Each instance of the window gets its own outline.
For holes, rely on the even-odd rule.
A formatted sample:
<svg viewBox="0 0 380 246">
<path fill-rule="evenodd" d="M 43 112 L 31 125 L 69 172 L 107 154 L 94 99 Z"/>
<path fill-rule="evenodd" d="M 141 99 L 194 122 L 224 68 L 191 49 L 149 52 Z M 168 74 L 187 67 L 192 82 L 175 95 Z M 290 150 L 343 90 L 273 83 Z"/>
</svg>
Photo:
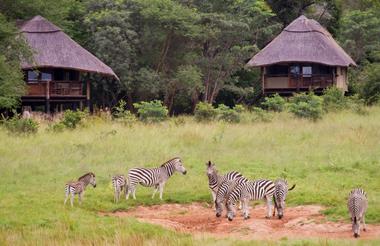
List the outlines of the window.
<svg viewBox="0 0 380 246">
<path fill-rule="evenodd" d="M 39 77 L 38 71 L 28 70 L 27 73 L 27 78 L 28 82 L 36 82 L 38 81 L 38 77 Z"/>
<path fill-rule="evenodd" d="M 288 74 L 288 66 L 284 65 L 274 65 L 267 67 L 267 73 L 265 74 L 270 75 L 282 75 L 287 76 Z"/>
<path fill-rule="evenodd" d="M 332 67 L 327 66 L 318 64 L 316 64 L 312 66 L 313 72 L 313 74 L 318 74 L 323 75 L 332 74 Z"/>
<path fill-rule="evenodd" d="M 65 80 L 65 71 L 62 69 L 57 69 L 55 70 L 54 71 L 54 80 L 59 81 Z"/>
<path fill-rule="evenodd" d="M 79 72 L 74 70 L 70 70 L 72 71 L 69 71 L 69 78 L 67 78 L 71 81 L 78 81 L 79 79 Z"/>
<path fill-rule="evenodd" d="M 312 75 L 312 67 L 310 66 L 303 66 L 302 69 L 302 73 L 303 77 L 311 77 Z"/>
<path fill-rule="evenodd" d="M 49 72 L 42 72 L 41 75 L 41 80 L 44 81 L 51 81 L 52 79 L 52 74 Z"/>
<path fill-rule="evenodd" d="M 300 66 L 296 65 L 292 65 L 290 68 L 290 73 L 293 75 L 299 75 L 300 73 Z"/>
</svg>

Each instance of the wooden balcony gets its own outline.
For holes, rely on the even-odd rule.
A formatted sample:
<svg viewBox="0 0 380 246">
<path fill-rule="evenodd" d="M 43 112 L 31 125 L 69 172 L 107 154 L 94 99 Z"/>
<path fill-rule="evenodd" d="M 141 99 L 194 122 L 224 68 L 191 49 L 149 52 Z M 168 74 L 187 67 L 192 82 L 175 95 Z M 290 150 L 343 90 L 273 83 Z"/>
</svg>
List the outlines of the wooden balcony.
<svg viewBox="0 0 380 246">
<path fill-rule="evenodd" d="M 279 75 L 264 75 L 263 90 L 265 94 L 272 93 L 291 93 L 311 90 L 316 91 L 322 91 L 326 88 L 334 85 L 334 78 L 333 74 L 321 74 L 305 75 L 307 76 L 301 74 L 296 76 L 291 74 L 281 74 Z"/>
<path fill-rule="evenodd" d="M 85 84 L 81 82 L 65 81 L 35 81 L 37 82 L 27 83 L 27 90 L 26 97 L 44 97 L 48 98 L 55 97 L 86 97 L 87 92 L 83 88 Z"/>
</svg>

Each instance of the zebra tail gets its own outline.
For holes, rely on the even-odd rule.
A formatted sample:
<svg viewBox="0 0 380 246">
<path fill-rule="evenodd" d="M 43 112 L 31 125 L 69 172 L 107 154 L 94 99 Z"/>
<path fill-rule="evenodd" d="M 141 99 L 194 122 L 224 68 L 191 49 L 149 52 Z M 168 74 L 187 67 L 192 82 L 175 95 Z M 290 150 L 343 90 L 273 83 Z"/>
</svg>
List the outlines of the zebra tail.
<svg viewBox="0 0 380 246">
<path fill-rule="evenodd" d="M 277 206 L 276 200 L 274 195 L 273 197 L 274 203 L 273 216 L 274 217 L 276 212 Z"/>
<path fill-rule="evenodd" d="M 296 185 L 295 183 L 290 189 L 287 190 L 290 191 L 294 189 Z"/>
</svg>

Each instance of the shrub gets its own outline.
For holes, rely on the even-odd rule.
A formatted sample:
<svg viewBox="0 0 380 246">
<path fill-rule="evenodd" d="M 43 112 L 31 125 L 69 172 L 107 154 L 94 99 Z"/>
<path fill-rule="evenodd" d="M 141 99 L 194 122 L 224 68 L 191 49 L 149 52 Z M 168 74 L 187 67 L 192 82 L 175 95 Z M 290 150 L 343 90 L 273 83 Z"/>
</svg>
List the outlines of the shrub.
<svg viewBox="0 0 380 246">
<path fill-rule="evenodd" d="M 233 109 L 238 113 L 244 113 L 246 110 L 243 105 L 238 104 L 236 105 L 235 105 Z"/>
<path fill-rule="evenodd" d="M 373 63 L 375 64 L 368 65 L 363 71 L 360 76 L 361 77 L 360 79 L 363 85 L 360 91 L 360 96 L 364 99 L 367 104 L 374 104 L 380 101 L 380 63 Z"/>
<path fill-rule="evenodd" d="M 281 95 L 277 94 L 277 93 L 269 97 L 265 97 L 264 101 L 262 104 L 262 106 L 268 110 L 276 112 L 281 112 L 285 109 L 285 105 L 286 103 L 285 99 L 280 96 Z"/>
<path fill-rule="evenodd" d="M 341 90 L 336 87 L 329 87 L 331 88 L 327 88 L 324 92 L 323 99 L 323 105 L 325 110 L 328 111 L 336 111 L 341 110 L 347 107 L 347 102 L 346 98 Z"/>
<path fill-rule="evenodd" d="M 218 120 L 220 120 L 231 123 L 239 123 L 241 119 L 240 115 L 239 111 L 238 113 L 235 109 L 232 109 L 227 106 L 223 104 L 219 104 L 217 109 L 218 115 Z"/>
<path fill-rule="evenodd" d="M 79 111 L 66 110 L 63 115 L 63 117 L 60 123 L 64 125 L 66 127 L 64 128 L 74 129 L 80 124 L 83 119 L 84 118 L 86 117 L 88 113 L 84 111 Z"/>
<path fill-rule="evenodd" d="M 289 105 L 289 110 L 296 116 L 302 118 L 307 118 L 315 121 L 321 118 L 322 118 L 323 112 L 323 108 L 322 106 L 323 102 L 322 98 L 321 98 L 317 96 L 312 93 L 307 94 L 305 93 L 301 93 L 299 94 L 295 94 L 295 96 L 291 99 L 291 103 Z"/>
<path fill-rule="evenodd" d="M 165 120 L 168 116 L 168 109 L 164 106 L 163 106 L 161 101 L 159 100 L 155 100 L 150 102 L 146 102 L 134 103 L 134 107 L 138 109 L 137 114 L 138 112 L 139 119 L 144 122 L 147 123 L 159 122 Z"/>
<path fill-rule="evenodd" d="M 261 108 L 257 107 L 253 107 L 251 110 L 253 114 L 252 115 L 252 121 L 255 122 L 269 122 L 273 119 L 272 114 L 269 113 Z"/>
<path fill-rule="evenodd" d="M 21 134 L 30 135 L 28 134 L 33 134 L 37 133 L 38 129 L 39 126 L 37 122 L 32 119 L 24 119 L 17 115 L 15 115 L 15 116 L 8 120 L 4 121 L 4 124 L 6 128 L 10 133 Z"/>
<path fill-rule="evenodd" d="M 200 122 L 203 121 L 210 121 L 216 118 L 218 112 L 212 105 L 208 103 L 201 102 L 196 105 L 195 112 L 194 111 L 196 121 Z"/>
<path fill-rule="evenodd" d="M 132 124 L 136 122 L 136 116 L 126 109 L 126 103 L 124 100 L 120 100 L 118 104 L 113 108 L 113 116 L 116 121 L 125 125 L 131 126 Z"/>
<path fill-rule="evenodd" d="M 347 98 L 347 104 L 350 109 L 354 112 L 360 115 L 368 115 L 369 113 L 369 111 L 365 104 L 365 100 L 360 98 L 358 94 L 355 95 Z"/>
</svg>

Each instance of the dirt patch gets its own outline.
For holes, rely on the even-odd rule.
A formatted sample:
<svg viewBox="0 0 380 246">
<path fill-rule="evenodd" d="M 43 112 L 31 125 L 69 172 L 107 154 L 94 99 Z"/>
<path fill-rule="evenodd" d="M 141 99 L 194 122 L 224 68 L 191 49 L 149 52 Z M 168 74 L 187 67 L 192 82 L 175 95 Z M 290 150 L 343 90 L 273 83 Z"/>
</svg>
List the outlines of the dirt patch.
<svg viewBox="0 0 380 246">
<path fill-rule="evenodd" d="M 305 206 L 290 207 L 286 209 L 284 218 L 280 220 L 276 218 L 269 219 L 265 219 L 265 206 L 255 206 L 255 208 L 250 210 L 251 219 L 244 220 L 238 210 L 238 215 L 232 222 L 228 221 L 225 217 L 217 218 L 213 210 L 207 204 L 193 203 L 184 205 L 176 204 L 169 204 L 149 206 L 141 206 L 124 212 L 106 213 L 100 213 L 105 216 L 128 217 L 134 217 L 141 221 L 159 225 L 171 229 L 182 232 L 197 234 L 209 234 L 215 237 L 236 237 L 240 239 L 270 239 L 293 238 L 352 238 L 351 226 L 349 223 L 327 222 L 324 217 L 320 212 L 324 207 L 311 205 Z M 367 225 L 367 231 L 361 233 L 361 238 L 368 239 L 380 238 L 380 225 Z"/>
</svg>

